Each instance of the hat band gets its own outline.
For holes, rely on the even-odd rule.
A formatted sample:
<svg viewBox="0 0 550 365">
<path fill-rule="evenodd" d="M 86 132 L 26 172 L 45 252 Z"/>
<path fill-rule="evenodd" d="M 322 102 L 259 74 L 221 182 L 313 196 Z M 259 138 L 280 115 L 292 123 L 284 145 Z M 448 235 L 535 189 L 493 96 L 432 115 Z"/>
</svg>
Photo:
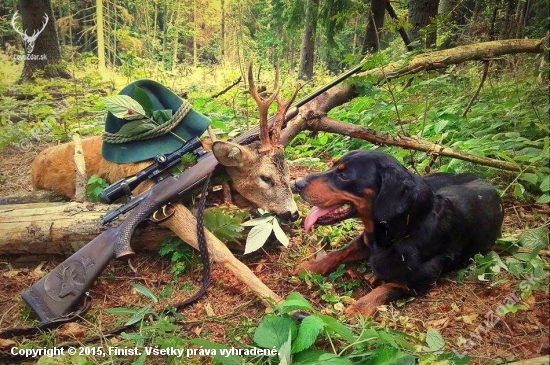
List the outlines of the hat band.
<svg viewBox="0 0 550 365">
<path fill-rule="evenodd" d="M 191 109 L 191 104 L 187 102 L 183 102 L 183 103 L 170 120 L 162 124 L 154 123 L 158 125 L 152 129 L 140 134 L 131 136 L 112 133 L 104 131 L 102 137 L 103 142 L 113 144 L 118 144 L 136 141 L 146 140 L 158 137 L 167 133 L 180 124 Z"/>
</svg>

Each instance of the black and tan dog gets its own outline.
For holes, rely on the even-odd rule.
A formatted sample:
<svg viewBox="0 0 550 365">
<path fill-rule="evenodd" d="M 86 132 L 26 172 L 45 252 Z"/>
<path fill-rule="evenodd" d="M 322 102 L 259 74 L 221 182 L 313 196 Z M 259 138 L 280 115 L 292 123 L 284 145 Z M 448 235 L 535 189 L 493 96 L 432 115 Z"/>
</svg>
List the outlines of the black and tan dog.
<svg viewBox="0 0 550 365">
<path fill-rule="evenodd" d="M 361 260 L 368 260 L 375 275 L 385 282 L 349 307 L 347 314 L 361 313 L 366 316 L 372 315 L 378 306 L 400 298 L 419 295 L 427 291 L 441 273 L 466 267 L 476 253 L 487 253 L 499 235 L 503 219 L 502 202 L 495 188 L 472 174 L 457 175 L 438 173 L 423 178 L 409 172 L 393 157 L 384 153 L 369 151 L 354 151 L 345 155 L 327 171 L 311 175 L 295 182 L 295 187 L 303 199 L 315 206 L 305 220 L 305 230 L 310 233 L 314 224 L 332 224 L 351 217 L 359 217 L 364 225 L 364 232 L 345 247 L 321 257 L 304 262 L 297 268 L 297 272 L 307 270 L 324 274 L 335 270 L 339 264 Z"/>
</svg>

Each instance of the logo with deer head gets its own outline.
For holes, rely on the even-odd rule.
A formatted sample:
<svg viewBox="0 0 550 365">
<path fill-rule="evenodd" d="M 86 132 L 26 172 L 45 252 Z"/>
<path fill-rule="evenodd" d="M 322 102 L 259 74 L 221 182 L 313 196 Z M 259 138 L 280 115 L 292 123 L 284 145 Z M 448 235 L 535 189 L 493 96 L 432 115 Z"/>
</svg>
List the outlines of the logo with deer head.
<svg viewBox="0 0 550 365">
<path fill-rule="evenodd" d="M 44 21 L 41 30 L 33 30 L 32 36 L 28 36 L 26 28 L 24 31 L 19 30 L 15 22 L 18 16 L 18 11 L 16 11 L 12 18 L 11 24 L 14 30 L 23 37 L 24 42 L 27 54 L 31 54 L 34 50 L 35 42 L 37 38 L 42 32 L 45 28 L 49 20 L 48 16 L 45 12 L 44 17 Z"/>
</svg>

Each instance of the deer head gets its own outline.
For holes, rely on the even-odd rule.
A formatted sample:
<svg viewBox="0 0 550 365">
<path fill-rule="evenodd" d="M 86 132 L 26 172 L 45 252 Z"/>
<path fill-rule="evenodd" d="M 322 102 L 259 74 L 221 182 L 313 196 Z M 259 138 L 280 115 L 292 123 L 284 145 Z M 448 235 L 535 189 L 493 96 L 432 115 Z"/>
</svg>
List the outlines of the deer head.
<svg viewBox="0 0 550 365">
<path fill-rule="evenodd" d="M 234 188 L 238 192 L 250 202 L 261 208 L 274 213 L 284 219 L 296 220 L 299 216 L 296 204 L 291 191 L 290 184 L 289 168 L 284 158 L 284 149 L 279 140 L 284 118 L 299 89 L 298 85 L 290 100 L 284 101 L 279 93 L 279 73 L 277 68 L 273 93 L 265 99 L 259 95 L 253 77 L 252 64 L 250 62 L 248 72 L 249 91 L 258 105 L 259 113 L 260 141 L 244 146 L 232 142 L 218 141 L 213 143 L 212 150 L 221 165 L 225 166 Z M 269 133 L 268 112 L 269 106 L 276 98 L 278 106 L 271 138 Z"/>
<path fill-rule="evenodd" d="M 14 30 L 23 37 L 24 42 L 27 54 L 31 54 L 34 50 L 35 42 L 38 36 L 45 28 L 48 22 L 49 18 L 47 14 L 44 14 L 44 22 L 41 30 L 34 30 L 31 36 L 27 35 L 27 30 L 21 31 L 16 26 L 15 22 L 18 16 L 18 10 L 13 15 L 11 23 Z"/>
</svg>

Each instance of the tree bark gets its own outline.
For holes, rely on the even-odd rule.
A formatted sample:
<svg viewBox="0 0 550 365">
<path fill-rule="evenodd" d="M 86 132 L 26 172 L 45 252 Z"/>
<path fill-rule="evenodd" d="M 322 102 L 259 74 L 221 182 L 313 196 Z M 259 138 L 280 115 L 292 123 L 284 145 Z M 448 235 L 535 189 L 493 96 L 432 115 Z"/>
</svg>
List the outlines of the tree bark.
<svg viewBox="0 0 550 365">
<path fill-rule="evenodd" d="M 115 207 L 104 205 L 72 202 L 68 203 L 57 203 L 48 202 L 42 203 L 7 205 L 0 205 L 0 255 L 37 254 L 71 254 L 92 240 L 107 228 L 99 223 L 99 218 Z M 136 250 L 157 250 L 159 242 L 162 238 L 171 232 L 156 225 L 144 225 L 134 237 L 132 245 Z"/>
<path fill-rule="evenodd" d="M 412 27 L 409 32 L 409 36 L 412 42 L 420 40 L 420 30 L 430 24 L 431 19 L 437 15 L 439 0 L 408 0 L 409 21 Z M 435 29 L 427 33 L 424 44 L 426 48 L 432 47 L 436 42 L 436 33 Z"/>
<path fill-rule="evenodd" d="M 318 14 L 319 0 L 307 0 L 306 16 L 303 37 L 302 41 L 301 56 L 298 78 L 304 80 L 310 80 L 313 76 L 313 70 L 314 56 Z"/>
<path fill-rule="evenodd" d="M 221 0 L 221 15 L 220 46 L 220 63 L 222 63 L 223 64 L 225 56 L 225 1 Z"/>
<path fill-rule="evenodd" d="M 105 48 L 104 21 L 103 12 L 103 0 L 96 0 L 96 25 L 97 43 L 98 65 L 98 71 L 103 80 L 106 76 L 106 71 Z"/>
<path fill-rule="evenodd" d="M 22 29 L 28 36 L 32 36 L 33 32 L 42 29 L 45 20 L 44 16 L 47 15 L 48 21 L 45 27 L 35 40 L 33 51 L 26 53 L 23 70 L 21 76 L 20 81 L 32 80 L 36 71 L 43 71 L 42 77 L 47 78 L 61 77 L 64 78 L 70 78 L 69 73 L 63 68 L 56 26 L 56 21 L 53 12 L 50 0 L 20 0 L 19 2 L 21 11 Z"/>
<path fill-rule="evenodd" d="M 367 24 L 366 31 L 361 54 L 364 55 L 368 53 L 374 53 L 380 50 L 380 40 L 382 32 L 382 28 L 384 24 L 384 18 L 387 4 L 389 0 L 372 0 L 370 10 L 368 14 L 368 20 Z"/>
</svg>

